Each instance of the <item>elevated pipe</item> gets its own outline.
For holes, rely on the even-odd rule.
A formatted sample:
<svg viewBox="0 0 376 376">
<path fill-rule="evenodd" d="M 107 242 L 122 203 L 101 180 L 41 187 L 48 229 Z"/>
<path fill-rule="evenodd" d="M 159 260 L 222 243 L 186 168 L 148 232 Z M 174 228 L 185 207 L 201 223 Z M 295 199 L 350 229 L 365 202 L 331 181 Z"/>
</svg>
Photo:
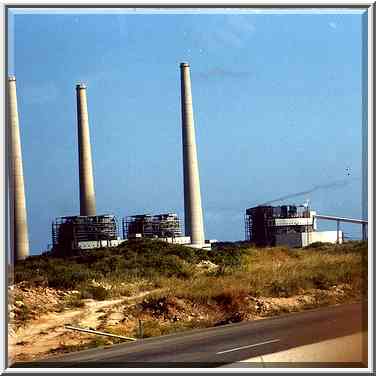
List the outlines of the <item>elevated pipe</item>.
<svg viewBox="0 0 376 376">
<path fill-rule="evenodd" d="M 368 224 L 368 221 L 366 220 L 357 219 L 342 217 L 330 216 L 326 215 L 322 215 L 316 214 L 315 217 L 319 219 L 330 220 L 344 222 L 360 224 Z"/>
<path fill-rule="evenodd" d="M 315 214 L 317 215 L 313 216 L 319 219 L 336 221 L 337 223 L 337 244 L 339 241 L 339 226 L 340 222 L 344 222 L 357 224 L 361 224 L 362 226 L 362 240 L 367 240 L 367 230 L 368 220 L 357 219 L 342 217 Z"/>
</svg>

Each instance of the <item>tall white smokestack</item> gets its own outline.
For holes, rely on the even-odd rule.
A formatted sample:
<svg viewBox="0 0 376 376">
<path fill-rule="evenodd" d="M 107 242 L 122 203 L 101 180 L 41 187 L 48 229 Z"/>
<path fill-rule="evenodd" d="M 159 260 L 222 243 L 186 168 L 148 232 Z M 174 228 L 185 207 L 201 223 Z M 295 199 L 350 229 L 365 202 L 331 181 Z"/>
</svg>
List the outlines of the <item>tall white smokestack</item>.
<svg viewBox="0 0 376 376">
<path fill-rule="evenodd" d="M 183 155 L 184 185 L 184 198 L 185 220 L 185 235 L 191 237 L 191 243 L 199 247 L 205 244 L 201 198 L 199 174 L 196 145 L 192 101 L 190 73 L 189 63 L 180 63 L 181 79 L 181 97 L 182 119 L 182 133 Z"/>
<path fill-rule="evenodd" d="M 24 259 L 29 256 L 29 243 L 26 204 L 24 182 L 22 157 L 20 136 L 16 87 L 16 78 L 11 75 L 8 79 L 9 98 L 8 96 L 9 115 L 10 151 L 10 211 L 13 222 L 11 226 L 11 242 L 13 249 L 13 256 L 14 262 Z"/>
<path fill-rule="evenodd" d="M 96 207 L 93 175 L 92 162 L 89 128 L 88 110 L 87 106 L 86 85 L 82 84 L 76 84 L 77 104 L 78 135 L 79 170 L 80 201 L 80 216 L 89 216 L 96 215 Z"/>
</svg>

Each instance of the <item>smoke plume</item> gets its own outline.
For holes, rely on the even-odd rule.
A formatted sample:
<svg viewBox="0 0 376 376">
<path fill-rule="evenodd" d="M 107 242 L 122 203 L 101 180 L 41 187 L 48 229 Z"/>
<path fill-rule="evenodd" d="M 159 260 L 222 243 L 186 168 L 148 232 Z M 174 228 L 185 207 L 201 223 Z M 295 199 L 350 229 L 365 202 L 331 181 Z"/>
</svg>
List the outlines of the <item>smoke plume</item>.
<svg viewBox="0 0 376 376">
<path fill-rule="evenodd" d="M 358 178 L 353 178 L 349 179 L 344 179 L 335 181 L 325 184 L 321 184 L 313 186 L 311 189 L 304 191 L 288 194 L 261 204 L 262 205 L 269 205 L 275 202 L 293 198 L 309 194 L 319 190 L 326 190 L 334 188 L 341 187 L 348 185 L 351 181 L 360 179 Z"/>
</svg>

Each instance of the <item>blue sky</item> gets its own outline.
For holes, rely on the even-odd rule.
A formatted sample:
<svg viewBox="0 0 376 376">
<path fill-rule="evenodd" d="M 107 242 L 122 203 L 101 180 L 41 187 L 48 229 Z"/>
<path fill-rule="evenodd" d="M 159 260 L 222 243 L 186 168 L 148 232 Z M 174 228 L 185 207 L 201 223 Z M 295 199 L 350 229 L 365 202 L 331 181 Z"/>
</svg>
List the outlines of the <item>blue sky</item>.
<svg viewBox="0 0 376 376">
<path fill-rule="evenodd" d="M 191 66 L 193 100 L 206 237 L 221 240 L 244 240 L 244 213 L 246 208 L 292 193 L 318 188 L 309 194 L 281 202 L 300 204 L 309 198 L 313 208 L 322 214 L 361 218 L 362 92 L 362 18 L 360 12 L 231 12 L 113 12 L 90 14 L 77 10 L 39 14 L 35 11 L 13 12 L 9 24 L 9 73 L 16 74 L 31 250 L 34 254 L 41 252 L 51 240 L 51 224 L 55 217 L 79 214 L 79 200 L 75 84 L 80 81 L 87 82 L 90 127 L 98 214 L 111 213 L 120 217 L 142 213 L 177 212 L 183 221 L 183 202 L 179 62 L 188 61 Z M 355 226 L 342 226 L 348 235 L 357 236 L 361 230 Z M 320 222 L 319 229 L 333 229 L 336 224 Z"/>
</svg>

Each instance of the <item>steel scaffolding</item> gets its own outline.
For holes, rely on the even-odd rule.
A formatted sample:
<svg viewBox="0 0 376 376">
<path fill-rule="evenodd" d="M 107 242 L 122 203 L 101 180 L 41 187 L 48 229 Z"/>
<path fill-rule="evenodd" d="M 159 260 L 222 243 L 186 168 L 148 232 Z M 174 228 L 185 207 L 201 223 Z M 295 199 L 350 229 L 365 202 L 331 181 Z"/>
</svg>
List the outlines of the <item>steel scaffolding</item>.
<svg viewBox="0 0 376 376">
<path fill-rule="evenodd" d="M 129 216 L 122 220 L 123 236 L 124 239 L 128 238 L 133 238 L 140 234 L 139 236 L 149 238 L 172 238 L 181 236 L 181 227 L 180 220 L 175 212 L 164 214 L 152 215 L 146 214 Z"/>
<path fill-rule="evenodd" d="M 102 215 L 98 216 L 69 216 L 56 218 L 52 225 L 52 238 L 53 248 L 77 249 L 80 242 L 107 240 L 113 240 L 117 239 L 118 233 L 118 227 L 116 222 L 116 218 L 112 215 Z"/>
<path fill-rule="evenodd" d="M 311 224 L 289 224 L 288 219 L 294 220 L 304 220 L 310 218 L 310 208 L 303 205 L 293 205 L 271 206 L 264 205 L 247 209 L 245 216 L 245 240 L 255 242 L 255 244 L 262 246 L 271 246 L 275 245 L 275 240 L 276 234 L 284 234 L 292 232 L 306 232 L 308 233 L 313 231 L 313 220 Z M 282 223 L 277 224 L 278 220 L 287 220 L 285 225 L 282 221 Z"/>
</svg>

